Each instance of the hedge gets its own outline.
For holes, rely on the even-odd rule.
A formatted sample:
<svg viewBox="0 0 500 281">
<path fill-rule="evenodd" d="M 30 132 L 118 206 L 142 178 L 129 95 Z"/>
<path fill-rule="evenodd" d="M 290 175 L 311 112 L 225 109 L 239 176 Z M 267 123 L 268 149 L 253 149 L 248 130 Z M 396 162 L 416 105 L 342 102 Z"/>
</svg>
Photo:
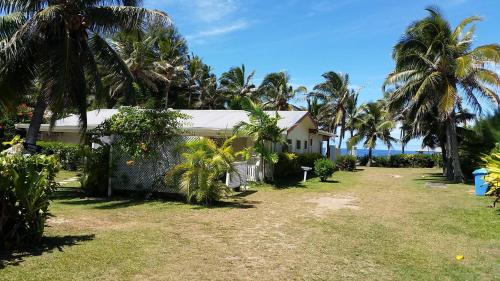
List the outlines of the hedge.
<svg viewBox="0 0 500 281">
<path fill-rule="evenodd" d="M 67 170 L 76 170 L 79 168 L 83 167 L 85 155 L 88 149 L 78 144 L 72 144 L 59 142 L 39 141 L 38 140 L 37 145 L 41 148 L 40 153 L 47 155 L 56 155 L 59 159 L 61 164 L 61 168 Z"/>
<path fill-rule="evenodd" d="M 319 159 L 323 159 L 322 155 L 318 153 L 307 153 L 298 155 L 293 153 L 288 153 L 284 152 L 278 154 L 278 162 L 274 166 L 274 174 L 275 178 L 286 178 L 292 176 L 298 176 L 302 174 L 301 166 L 314 167 L 315 161 Z"/>
<path fill-rule="evenodd" d="M 372 167 L 382 167 L 405 168 L 427 168 L 438 167 L 442 166 L 442 159 L 440 154 L 395 154 L 397 155 L 384 156 L 380 156 L 372 157 Z M 358 158 L 360 165 L 365 166 L 368 161 L 368 156 L 364 156 Z"/>
</svg>

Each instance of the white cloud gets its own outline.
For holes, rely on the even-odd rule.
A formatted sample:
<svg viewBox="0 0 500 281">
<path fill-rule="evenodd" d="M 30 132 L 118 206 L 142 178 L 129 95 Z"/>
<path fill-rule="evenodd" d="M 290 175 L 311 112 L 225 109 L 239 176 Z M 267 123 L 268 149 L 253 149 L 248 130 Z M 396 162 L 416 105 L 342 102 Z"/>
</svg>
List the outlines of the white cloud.
<svg viewBox="0 0 500 281">
<path fill-rule="evenodd" d="M 192 7 L 193 6 L 195 14 L 199 20 L 207 22 L 212 22 L 220 20 L 236 11 L 238 7 L 237 3 L 233 0 L 196 0 L 191 2 Z"/>
<path fill-rule="evenodd" d="M 212 37 L 221 36 L 235 31 L 240 30 L 247 28 L 249 24 L 247 21 L 243 20 L 239 20 L 239 21 L 227 24 L 227 25 L 220 26 L 209 29 L 203 30 L 193 35 L 189 35 L 185 37 L 189 40 L 195 40 L 206 39 Z"/>
</svg>

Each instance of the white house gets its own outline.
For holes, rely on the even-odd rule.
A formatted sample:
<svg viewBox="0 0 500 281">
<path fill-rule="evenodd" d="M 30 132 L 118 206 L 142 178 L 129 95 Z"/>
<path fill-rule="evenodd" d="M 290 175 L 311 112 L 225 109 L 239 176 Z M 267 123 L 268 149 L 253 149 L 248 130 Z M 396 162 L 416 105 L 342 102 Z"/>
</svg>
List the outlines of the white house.
<svg viewBox="0 0 500 281">
<path fill-rule="evenodd" d="M 299 154 L 308 153 L 322 153 L 322 147 L 330 147 L 326 144 L 333 134 L 319 130 L 316 123 L 307 111 L 278 111 L 280 118 L 278 124 L 282 129 L 286 129 L 287 149 L 279 145 L 276 147 L 277 153 L 286 149 L 290 152 Z M 193 136 L 200 136 L 214 138 L 221 138 L 233 135 L 233 128 L 241 121 L 248 121 L 248 116 L 246 111 L 240 110 L 180 110 L 178 111 L 190 117 L 184 124 L 186 135 Z M 51 130 L 49 124 L 42 124 L 40 131 L 40 139 L 65 142 L 70 143 L 78 143 L 82 140 L 80 131 L 78 115 L 70 115 L 70 116 L 56 121 L 54 126 Z M 87 128 L 90 130 L 95 128 L 113 115 L 118 112 L 118 109 L 102 109 L 87 112 Z M 236 139 L 233 144 L 234 151 L 238 151 L 253 144 L 250 137 L 241 136 Z M 27 129 L 30 124 L 16 124 L 16 128 L 21 129 Z M 275 111 L 268 111 L 269 114 L 275 114 Z"/>
</svg>

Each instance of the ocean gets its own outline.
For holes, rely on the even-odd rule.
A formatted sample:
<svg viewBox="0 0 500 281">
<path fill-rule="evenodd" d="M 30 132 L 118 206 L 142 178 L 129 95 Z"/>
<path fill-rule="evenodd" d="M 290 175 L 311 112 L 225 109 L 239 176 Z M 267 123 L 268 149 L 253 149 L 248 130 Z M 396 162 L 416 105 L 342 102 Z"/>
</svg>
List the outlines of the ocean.
<svg viewBox="0 0 500 281">
<path fill-rule="evenodd" d="M 385 150 L 374 149 L 372 152 L 373 156 L 387 156 L 391 155 L 402 154 L 402 150 L 390 150 L 390 151 L 386 149 Z M 356 153 L 358 157 L 368 155 L 368 149 L 357 149 L 357 153 Z M 422 153 L 422 152 L 413 151 L 405 150 L 405 154 L 417 154 Z M 341 149 L 341 154 L 344 155 L 348 154 L 348 150 L 344 148 Z M 433 151 L 424 151 L 423 150 L 423 154 L 432 154 L 437 153 L 439 152 Z"/>
</svg>

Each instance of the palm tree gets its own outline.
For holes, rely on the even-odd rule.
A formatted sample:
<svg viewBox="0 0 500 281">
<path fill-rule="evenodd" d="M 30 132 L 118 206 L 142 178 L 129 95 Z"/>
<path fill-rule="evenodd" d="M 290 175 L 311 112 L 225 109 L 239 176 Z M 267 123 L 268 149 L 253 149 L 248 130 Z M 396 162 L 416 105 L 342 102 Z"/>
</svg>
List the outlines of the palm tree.
<svg viewBox="0 0 500 281">
<path fill-rule="evenodd" d="M 241 105 L 240 102 L 243 97 L 247 97 L 253 99 L 253 94 L 255 93 L 256 89 L 255 85 L 251 82 L 255 74 L 255 69 L 247 75 L 244 63 L 241 67 L 232 67 L 228 72 L 224 72 L 221 76 L 220 81 L 220 91 L 230 100 L 228 105 L 230 109 L 241 109 Z"/>
<path fill-rule="evenodd" d="M 52 113 L 52 122 L 70 110 L 76 110 L 80 115 L 82 131 L 86 129 L 87 96 L 92 95 L 103 97 L 101 78 L 98 72 L 98 64 L 112 71 L 115 75 L 122 76 L 130 87 L 134 79 L 126 66 L 115 51 L 102 36 L 120 30 L 140 30 L 145 22 L 152 21 L 169 24 L 169 17 L 163 12 L 137 7 L 138 1 L 131 0 L 87 1 L 78 0 L 68 1 L 28 0 L 24 1 L 4 0 L 0 3 L 0 14 L 8 14 L 0 18 L 0 92 L 2 92 L 0 103 L 4 106 L 11 100 L 24 95 L 37 83 L 41 90 L 37 95 L 35 107 L 25 143 L 28 150 L 34 151 L 39 130 L 45 109 L 49 106 Z"/>
<path fill-rule="evenodd" d="M 452 165 L 447 174 L 448 180 L 463 181 L 463 176 L 459 160 L 456 126 L 456 116 L 457 108 L 463 99 L 475 110 L 480 113 L 482 108 L 477 98 L 485 98 L 498 107 L 500 103 L 500 98 L 490 86 L 496 87 L 500 85 L 500 76 L 489 68 L 500 62 L 500 46 L 496 44 L 484 45 L 471 50 L 474 34 L 474 26 L 465 32 L 466 27 L 472 23 L 478 21 L 480 17 L 471 17 L 464 19 L 454 30 L 436 9 L 428 8 L 430 15 L 425 18 L 414 23 L 408 27 L 403 37 L 394 48 L 393 57 L 396 63 L 395 69 L 386 79 L 384 86 L 394 86 L 394 91 L 390 98 L 390 109 L 396 111 L 407 110 L 409 118 L 416 120 L 420 119 L 428 112 L 437 108 L 440 121 L 444 123 L 446 132 L 447 157 Z"/>
<path fill-rule="evenodd" d="M 372 151 L 375 147 L 378 140 L 382 141 L 388 148 L 392 148 L 392 142 L 397 141 L 390 134 L 396 123 L 390 118 L 390 114 L 386 111 L 382 102 L 372 102 L 361 106 L 361 112 L 356 120 L 356 133 L 349 139 L 348 144 L 349 149 L 350 148 L 364 140 L 364 147 L 369 149 L 368 158 L 368 166 L 370 166 L 372 162 Z"/>
<path fill-rule="evenodd" d="M 345 130 L 348 130 L 350 133 L 350 138 L 352 138 L 354 134 L 355 129 L 356 121 L 362 109 L 358 106 L 358 102 L 359 92 L 353 92 L 352 94 L 347 101 L 346 106 L 346 111 L 345 113 L 347 117 L 346 120 L 345 126 Z M 352 154 L 352 151 L 349 152 Z"/>
<path fill-rule="evenodd" d="M 262 176 L 265 177 L 265 163 L 268 162 L 274 164 L 276 164 L 278 160 L 278 155 L 274 152 L 276 144 L 285 144 L 286 142 L 284 135 L 286 130 L 279 127 L 278 122 L 281 118 L 277 113 L 273 116 L 264 111 L 264 109 L 262 105 L 255 103 L 246 96 L 242 101 L 243 109 L 247 111 L 249 118 L 249 122 L 245 122 L 243 121 L 237 124 L 234 128 L 235 133 L 250 137 L 254 140 L 254 145 L 253 149 L 260 155 L 261 160 Z"/>
<path fill-rule="evenodd" d="M 292 110 L 293 106 L 289 102 L 294 98 L 296 94 L 301 93 L 306 93 L 307 89 L 303 86 L 300 86 L 295 89 L 290 85 L 290 75 L 286 72 L 278 72 L 266 75 L 262 83 L 259 88 L 259 92 L 263 102 L 264 107 L 270 109 L 278 111 L 283 110 Z"/>
<path fill-rule="evenodd" d="M 206 205 L 210 205 L 215 201 L 219 200 L 225 193 L 229 192 L 229 188 L 225 186 L 221 179 L 225 173 L 232 171 L 232 164 L 235 158 L 231 145 L 235 137 L 227 139 L 219 148 L 213 139 L 206 138 L 202 138 L 190 141 L 184 145 L 182 155 L 183 163 L 176 166 L 168 172 L 165 178 L 168 181 L 180 177 L 180 188 L 186 195 L 188 202 L 194 202 L 203 203 Z"/>
<path fill-rule="evenodd" d="M 354 90 L 349 89 L 349 78 L 348 74 L 337 73 L 332 71 L 323 74 L 324 82 L 319 84 L 314 87 L 315 92 L 311 94 L 321 100 L 325 105 L 319 110 L 318 118 L 324 120 L 328 125 L 329 131 L 336 133 L 338 127 L 340 126 L 340 135 L 338 147 L 340 149 L 345 132 L 347 115 L 346 113 L 348 104 L 356 93 Z"/>
</svg>

